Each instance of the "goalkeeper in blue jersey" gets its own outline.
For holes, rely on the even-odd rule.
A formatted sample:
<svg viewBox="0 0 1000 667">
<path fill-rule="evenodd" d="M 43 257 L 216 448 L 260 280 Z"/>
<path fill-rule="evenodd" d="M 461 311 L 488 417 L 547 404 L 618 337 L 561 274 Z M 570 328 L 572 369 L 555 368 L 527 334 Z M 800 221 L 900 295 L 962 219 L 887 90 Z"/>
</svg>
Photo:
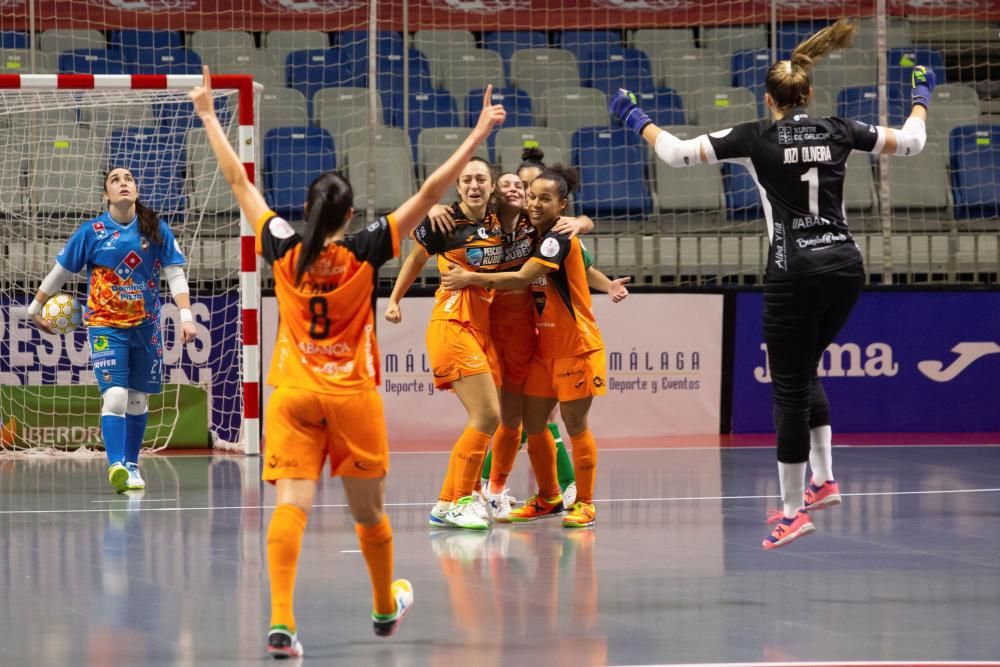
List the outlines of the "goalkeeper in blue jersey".
<svg viewBox="0 0 1000 667">
<path fill-rule="evenodd" d="M 109 464 L 108 481 L 116 492 L 145 488 L 137 463 L 147 421 L 147 395 L 161 392 L 163 354 L 160 327 L 160 271 L 166 278 L 174 300 L 180 310 L 182 342 L 194 341 L 196 333 L 184 269 L 185 259 L 168 225 L 138 200 L 138 187 L 129 168 L 111 168 L 103 182 L 107 211 L 80 226 L 56 257 L 55 266 L 43 281 L 28 311 L 38 328 L 53 333 L 40 314 L 42 306 L 73 274 L 88 271 L 88 296 L 84 315 L 91 351 L 91 358 L 102 396 L 101 427 Z"/>
</svg>

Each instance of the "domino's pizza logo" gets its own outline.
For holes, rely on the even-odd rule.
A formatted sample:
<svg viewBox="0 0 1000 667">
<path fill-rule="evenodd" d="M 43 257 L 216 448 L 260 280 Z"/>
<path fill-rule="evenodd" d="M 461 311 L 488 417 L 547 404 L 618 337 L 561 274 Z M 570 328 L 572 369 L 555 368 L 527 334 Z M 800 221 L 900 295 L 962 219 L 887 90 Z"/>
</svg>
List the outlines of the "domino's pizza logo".
<svg viewBox="0 0 1000 667">
<path fill-rule="evenodd" d="M 92 223 L 92 228 L 95 234 L 97 239 L 102 240 L 107 238 L 108 234 L 105 226 L 103 222 Z"/>
<path fill-rule="evenodd" d="M 129 279 L 133 274 L 135 270 L 142 262 L 142 260 L 138 253 L 133 250 L 129 252 L 116 268 L 115 273 L 120 279 L 125 280 Z"/>
</svg>

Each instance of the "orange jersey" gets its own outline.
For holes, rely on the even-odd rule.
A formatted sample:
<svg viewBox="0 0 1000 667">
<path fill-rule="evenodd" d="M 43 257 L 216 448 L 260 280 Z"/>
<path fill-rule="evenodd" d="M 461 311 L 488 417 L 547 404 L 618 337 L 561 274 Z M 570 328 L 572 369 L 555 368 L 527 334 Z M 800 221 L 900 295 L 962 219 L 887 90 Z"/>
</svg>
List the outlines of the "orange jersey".
<svg viewBox="0 0 1000 667">
<path fill-rule="evenodd" d="M 358 234 L 327 245 L 305 273 L 299 284 L 295 284 L 295 267 L 301 251 L 301 238 L 286 221 L 269 211 L 258 221 L 256 251 L 272 265 L 280 320 L 268 382 L 275 386 L 295 387 L 330 394 L 345 394 L 374 388 L 380 381 L 379 355 L 375 332 L 374 302 L 378 268 L 385 262 L 399 254 L 399 238 L 396 223 L 392 216 L 383 217 Z"/>
<path fill-rule="evenodd" d="M 517 290 L 497 290 L 490 311 L 492 321 L 496 323 L 502 322 L 506 325 L 515 325 L 530 328 L 532 335 L 534 327 L 531 289 L 530 287 Z M 521 213 L 512 232 L 504 236 L 504 259 L 498 270 L 517 272 L 532 255 L 537 237 L 537 232 L 526 216 Z"/>
<path fill-rule="evenodd" d="M 498 218 L 493 208 L 488 208 L 482 222 L 471 221 L 466 217 L 459 204 L 454 203 L 451 210 L 457 224 L 453 232 L 441 233 L 432 230 L 429 220 L 425 220 L 414 232 L 413 237 L 428 255 L 437 255 L 438 269 L 442 274 L 446 272 L 448 264 L 454 264 L 470 271 L 494 271 L 502 263 L 504 251 L 502 229 Z M 454 292 L 439 287 L 435 294 L 435 303 L 430 320 L 456 320 L 485 332 L 489 331 L 490 307 L 494 294 L 492 289 L 470 286 Z"/>
<path fill-rule="evenodd" d="M 586 275 L 586 266 L 582 246 L 578 238 L 569 239 L 566 235 L 550 232 L 542 238 L 530 260 L 541 264 L 553 270 L 542 276 L 531 286 L 535 309 L 535 321 L 538 332 L 537 356 L 543 358 L 554 358 L 580 355 L 593 350 L 603 349 L 603 342 L 593 312 L 590 292 Z"/>
</svg>

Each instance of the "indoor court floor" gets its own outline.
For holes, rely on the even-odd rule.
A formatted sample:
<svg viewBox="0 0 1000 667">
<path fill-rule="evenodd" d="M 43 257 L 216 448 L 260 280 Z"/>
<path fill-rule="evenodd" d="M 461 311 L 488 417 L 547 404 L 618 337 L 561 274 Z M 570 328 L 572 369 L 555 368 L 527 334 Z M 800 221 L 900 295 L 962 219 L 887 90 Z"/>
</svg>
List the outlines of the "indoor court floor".
<svg viewBox="0 0 1000 667">
<path fill-rule="evenodd" d="M 305 664 L 388 667 L 409 665 L 507 667 L 714 663 L 1000 661 L 1000 446 L 867 446 L 835 448 L 835 471 L 845 494 L 844 505 L 813 514 L 817 532 L 773 553 L 761 551 L 766 511 L 778 503 L 775 455 L 772 447 L 601 449 L 598 472 L 596 528 L 570 532 L 555 521 L 495 527 L 487 533 L 430 529 L 425 522 L 448 457 L 444 451 L 393 453 L 387 507 L 394 527 L 397 574 L 413 581 L 416 602 L 395 637 L 382 641 L 371 634 L 369 582 L 339 483 L 325 482 L 306 530 L 295 601 Z M 266 570 L 266 528 L 273 506 L 274 490 L 259 481 L 260 457 L 187 455 L 144 457 L 145 493 L 124 498 L 109 492 L 101 459 L 0 460 L 0 666 L 199 666 L 268 664 L 265 641 L 270 612 Z M 513 479 L 514 494 L 523 499 L 529 490 L 527 455 L 520 455 Z"/>
</svg>

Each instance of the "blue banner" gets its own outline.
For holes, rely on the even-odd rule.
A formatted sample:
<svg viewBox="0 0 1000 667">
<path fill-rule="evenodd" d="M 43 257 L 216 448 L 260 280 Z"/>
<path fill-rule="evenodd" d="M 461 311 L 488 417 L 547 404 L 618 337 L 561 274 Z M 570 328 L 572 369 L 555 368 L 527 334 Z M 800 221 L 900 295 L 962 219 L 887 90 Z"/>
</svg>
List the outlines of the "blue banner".
<svg viewBox="0 0 1000 667">
<path fill-rule="evenodd" d="M 872 291 L 863 294 L 843 330 L 825 353 L 818 369 L 830 402 L 832 424 L 837 432 L 1000 432 L 1000 291 Z M 737 294 L 734 359 L 733 432 L 758 433 L 773 431 L 770 377 L 767 367 L 767 354 L 762 331 L 762 293 Z"/>
</svg>

